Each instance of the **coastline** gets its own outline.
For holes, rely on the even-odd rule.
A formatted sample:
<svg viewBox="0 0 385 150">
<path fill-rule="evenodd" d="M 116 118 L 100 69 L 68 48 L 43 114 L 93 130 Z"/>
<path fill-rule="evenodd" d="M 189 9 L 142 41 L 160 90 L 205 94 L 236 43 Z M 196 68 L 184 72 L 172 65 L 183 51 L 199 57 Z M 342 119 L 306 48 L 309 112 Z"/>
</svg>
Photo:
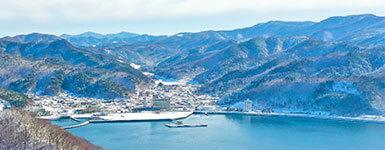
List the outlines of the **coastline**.
<svg viewBox="0 0 385 150">
<path fill-rule="evenodd" d="M 158 116 L 154 118 L 154 116 L 145 116 L 143 119 L 143 114 L 147 113 L 138 113 L 137 116 L 131 116 L 135 113 L 130 113 L 131 115 L 120 118 L 119 116 L 123 114 L 112 114 L 106 115 L 110 117 L 103 118 L 99 116 L 95 118 L 94 114 L 69 115 L 57 116 L 42 116 L 37 118 L 51 120 L 67 119 L 65 118 L 72 119 L 102 119 L 100 120 L 90 120 L 90 123 L 98 123 L 129 122 L 152 121 L 168 121 L 173 120 L 184 119 L 189 117 L 194 114 L 198 114 L 221 115 L 238 115 L 261 116 L 269 116 L 292 117 L 297 117 L 310 118 L 330 120 L 358 121 L 366 122 L 383 123 L 385 124 L 385 116 L 371 116 L 369 115 L 357 117 L 331 116 L 321 115 L 306 114 L 292 113 L 272 113 L 250 112 L 226 111 L 194 111 L 186 114 L 175 116 L 167 116 L 167 113 L 160 117 Z M 124 113 L 127 114 L 129 113 Z"/>
<path fill-rule="evenodd" d="M 241 115 L 260 116 L 273 116 L 290 117 L 294 117 L 313 118 L 317 119 L 334 120 L 354 121 L 370 122 L 379 123 L 384 123 L 385 125 L 385 117 L 383 116 L 372 116 L 368 115 L 360 117 L 354 117 L 334 116 L 325 116 L 319 115 L 305 114 L 285 113 L 271 113 L 251 112 L 247 112 L 227 111 L 194 111 L 194 114 L 203 114 L 222 115 Z"/>
<path fill-rule="evenodd" d="M 184 119 L 189 117 L 193 114 L 192 110 L 191 112 L 152 112 L 130 113 L 123 113 L 109 114 L 101 116 L 96 116 L 95 114 L 91 114 L 69 115 L 65 115 L 57 116 L 59 115 L 51 116 L 46 116 L 36 117 L 40 119 L 52 120 L 69 119 L 73 120 L 77 122 L 82 122 L 82 121 L 78 119 L 88 119 L 88 121 L 75 125 L 63 127 L 61 128 L 68 129 L 75 128 L 79 127 L 84 126 L 90 123 L 104 123 L 125 122 L 138 122 L 159 121 L 168 121 Z"/>
</svg>

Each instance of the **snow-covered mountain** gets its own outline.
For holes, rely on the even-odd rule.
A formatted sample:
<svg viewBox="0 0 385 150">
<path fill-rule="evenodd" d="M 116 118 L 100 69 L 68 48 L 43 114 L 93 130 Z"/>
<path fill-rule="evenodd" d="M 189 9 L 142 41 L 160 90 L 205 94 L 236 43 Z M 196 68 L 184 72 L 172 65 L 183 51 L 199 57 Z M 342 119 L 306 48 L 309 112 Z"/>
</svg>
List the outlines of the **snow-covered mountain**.
<svg viewBox="0 0 385 150">
<path fill-rule="evenodd" d="M 385 68 L 384 64 L 385 56 L 385 17 L 377 16 L 370 14 L 338 16 L 328 18 L 319 22 L 305 21 L 301 22 L 279 21 L 272 21 L 257 24 L 251 27 L 231 30 L 213 30 L 194 33 L 184 32 L 169 36 L 161 36 L 143 35 L 125 32 L 105 35 L 91 32 L 87 32 L 79 35 L 66 35 L 56 36 L 37 33 L 12 37 L 5 37 L 0 39 L 1 64 L 0 77 L 0 84 L 5 87 L 23 92 L 39 92 L 47 94 L 54 94 L 62 90 L 74 90 L 72 92 L 89 96 L 96 93 L 106 97 L 122 97 L 130 93 L 124 94 L 126 90 L 132 91 L 139 85 L 153 82 L 140 72 L 148 71 L 167 78 L 182 79 L 191 79 L 200 83 L 201 87 L 196 93 L 215 95 L 221 98 L 218 104 L 227 106 L 236 105 L 249 98 L 255 102 L 255 107 L 267 107 L 279 110 L 290 110 L 314 112 L 325 112 L 330 114 L 347 115 L 351 116 L 363 114 L 384 114 L 385 110 Z M 135 69 L 129 65 L 133 63 L 142 67 Z M 114 87 L 118 89 L 108 90 Z"/>
<path fill-rule="evenodd" d="M 23 93 L 33 93 L 47 95 L 55 95 L 61 92 L 69 92 L 80 96 L 110 98 L 116 98 L 127 97 L 134 92 L 139 85 L 148 84 L 152 84 L 152 80 L 147 77 L 140 71 L 131 67 L 128 63 L 119 60 L 110 56 L 101 54 L 85 49 L 75 47 L 63 39 L 50 40 L 42 41 L 42 38 L 38 38 L 38 42 L 23 42 L 6 39 L 0 39 L 0 62 L 1 66 L 0 71 L 0 85 L 9 89 Z"/>
</svg>

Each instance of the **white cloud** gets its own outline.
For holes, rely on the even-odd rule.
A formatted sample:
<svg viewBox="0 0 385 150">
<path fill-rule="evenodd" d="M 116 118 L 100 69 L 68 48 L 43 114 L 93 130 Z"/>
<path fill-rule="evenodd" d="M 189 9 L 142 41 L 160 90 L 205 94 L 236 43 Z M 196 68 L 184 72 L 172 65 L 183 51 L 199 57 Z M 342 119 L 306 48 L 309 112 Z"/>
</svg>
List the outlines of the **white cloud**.
<svg viewBox="0 0 385 150">
<path fill-rule="evenodd" d="M 37 22 L 68 21 L 73 21 L 77 22 L 88 21 L 119 20 L 140 20 L 147 19 L 170 18 L 197 17 L 206 17 L 218 15 L 223 15 L 240 12 L 256 14 L 265 13 L 275 13 L 293 11 L 333 9 L 360 10 L 372 10 L 385 7 L 385 0 L 349 0 L 351 1 L 343 0 L 1 0 L 0 11 L 0 17 L 1 21 L 13 21 L 21 19 L 25 19 Z"/>
</svg>

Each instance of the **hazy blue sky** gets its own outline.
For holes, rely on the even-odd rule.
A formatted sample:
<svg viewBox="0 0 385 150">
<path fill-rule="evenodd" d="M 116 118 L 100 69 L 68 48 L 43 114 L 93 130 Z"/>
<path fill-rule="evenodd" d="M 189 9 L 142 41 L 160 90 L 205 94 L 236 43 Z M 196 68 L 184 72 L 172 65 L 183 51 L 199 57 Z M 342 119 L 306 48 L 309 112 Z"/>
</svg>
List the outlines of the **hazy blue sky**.
<svg viewBox="0 0 385 150">
<path fill-rule="evenodd" d="M 280 20 L 301 21 L 306 20 L 315 21 L 319 21 L 330 16 L 369 13 L 381 16 L 385 16 L 385 0 L 0 0 L 0 36 L 21 34 L 34 32 L 49 33 L 59 35 L 63 33 L 77 34 L 88 31 L 92 31 L 102 33 L 116 33 L 122 31 L 153 34 L 173 34 L 179 32 L 192 32 L 206 30 L 230 29 L 251 26 L 258 23 L 273 20 Z"/>
</svg>

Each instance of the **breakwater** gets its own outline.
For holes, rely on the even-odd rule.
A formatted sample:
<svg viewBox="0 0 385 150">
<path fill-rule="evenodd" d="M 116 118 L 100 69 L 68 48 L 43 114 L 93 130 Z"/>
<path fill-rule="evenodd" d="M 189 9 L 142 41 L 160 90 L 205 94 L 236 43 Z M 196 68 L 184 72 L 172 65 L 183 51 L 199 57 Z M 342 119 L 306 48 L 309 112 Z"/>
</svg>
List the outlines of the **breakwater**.
<svg viewBox="0 0 385 150">
<path fill-rule="evenodd" d="M 75 128 L 79 127 L 84 126 L 90 123 L 91 122 L 87 121 L 85 122 L 84 122 L 80 124 L 70 126 L 64 127 L 62 128 L 64 129 L 68 129 Z"/>
</svg>

